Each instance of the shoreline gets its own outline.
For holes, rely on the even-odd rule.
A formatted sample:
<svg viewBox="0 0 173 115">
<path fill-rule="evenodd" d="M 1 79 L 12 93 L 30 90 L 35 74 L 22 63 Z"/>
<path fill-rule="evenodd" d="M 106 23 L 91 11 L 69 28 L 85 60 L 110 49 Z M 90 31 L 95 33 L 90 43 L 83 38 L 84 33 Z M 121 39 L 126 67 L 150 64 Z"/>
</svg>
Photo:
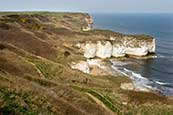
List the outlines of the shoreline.
<svg viewBox="0 0 173 115">
<path fill-rule="evenodd" d="M 168 98 L 173 96 L 173 88 L 165 86 L 167 84 L 158 81 L 154 81 L 144 77 L 139 74 L 134 72 L 130 70 L 125 68 L 126 67 L 122 67 L 122 65 L 126 65 L 129 63 L 125 63 L 118 61 L 116 62 L 115 59 L 105 59 L 110 61 L 106 62 L 104 59 L 100 59 L 96 58 L 97 59 L 87 59 L 87 61 L 80 61 L 72 64 L 71 67 L 72 69 L 76 69 L 81 71 L 87 74 L 90 74 L 96 76 L 102 76 L 111 75 L 116 77 L 117 76 L 121 76 L 121 74 L 125 77 L 129 78 L 131 81 L 131 83 L 122 83 L 122 88 L 125 85 L 129 84 L 129 87 L 123 88 L 123 90 L 130 90 L 140 92 L 148 92 L 160 95 L 160 96 L 164 96 L 168 97 Z M 83 68 L 80 67 L 84 66 L 85 64 L 85 67 Z M 120 63 L 118 65 L 114 63 Z"/>
<path fill-rule="evenodd" d="M 158 81 L 149 80 L 149 79 L 142 76 L 141 75 L 134 72 L 125 68 L 121 68 L 123 69 L 121 70 L 116 67 L 113 66 L 115 65 L 112 65 L 115 70 L 121 73 L 127 77 L 131 79 L 135 89 L 133 90 L 138 91 L 142 91 L 147 92 L 156 93 L 162 96 L 171 97 L 173 96 L 173 88 L 166 86 L 167 83 L 163 83 Z"/>
</svg>

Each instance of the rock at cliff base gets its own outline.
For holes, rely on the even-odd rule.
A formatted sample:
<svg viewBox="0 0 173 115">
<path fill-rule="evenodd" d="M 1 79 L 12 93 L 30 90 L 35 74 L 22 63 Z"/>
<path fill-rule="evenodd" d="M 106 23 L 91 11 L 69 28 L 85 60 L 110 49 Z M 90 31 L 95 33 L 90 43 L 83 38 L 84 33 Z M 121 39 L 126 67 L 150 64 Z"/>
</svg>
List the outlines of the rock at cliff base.
<svg viewBox="0 0 173 115">
<path fill-rule="evenodd" d="M 90 69 L 88 63 L 84 61 L 81 61 L 77 63 L 74 62 L 71 64 L 71 68 L 74 69 L 80 70 L 81 71 L 85 73 L 90 73 Z"/>
</svg>

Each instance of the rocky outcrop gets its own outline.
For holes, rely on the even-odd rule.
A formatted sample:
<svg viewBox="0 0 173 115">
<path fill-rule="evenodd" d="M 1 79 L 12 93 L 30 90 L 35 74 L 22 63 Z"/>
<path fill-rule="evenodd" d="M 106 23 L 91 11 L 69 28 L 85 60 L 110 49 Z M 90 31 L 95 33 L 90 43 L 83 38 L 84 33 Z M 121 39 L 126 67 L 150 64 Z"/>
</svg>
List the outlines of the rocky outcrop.
<svg viewBox="0 0 173 115">
<path fill-rule="evenodd" d="M 138 87 L 138 88 L 132 83 L 122 83 L 120 86 L 120 88 L 124 90 L 135 91 L 149 92 L 151 92 L 151 90 L 147 88 L 143 87 Z"/>
<path fill-rule="evenodd" d="M 83 61 L 79 61 L 78 63 L 73 62 L 71 65 L 72 70 L 73 69 L 76 69 L 81 71 L 85 73 L 89 73 L 90 71 L 89 64 L 87 62 Z"/>
<path fill-rule="evenodd" d="M 87 61 L 83 61 L 73 62 L 70 64 L 71 68 L 77 70 L 81 71 L 81 72 L 93 75 L 97 75 L 95 76 L 99 75 L 101 76 L 104 75 L 108 75 L 117 76 L 121 76 L 121 73 L 114 71 L 115 70 L 111 68 L 110 65 L 103 61 L 104 60 L 98 59 L 87 59 Z"/>
<path fill-rule="evenodd" d="M 116 57 L 123 57 L 126 55 L 143 56 L 145 56 L 150 53 L 155 53 L 155 39 L 153 38 L 146 39 L 148 38 L 143 39 L 139 39 L 134 37 L 124 36 L 125 37 L 118 38 L 114 38 L 112 37 L 108 40 L 99 40 L 94 42 L 92 41 L 87 41 L 84 43 L 80 44 L 80 49 L 81 47 L 83 54 L 84 52 L 84 57 L 88 58 L 92 58 L 97 57 L 105 59 L 106 58 L 110 58 L 111 56 Z"/>
<path fill-rule="evenodd" d="M 93 20 L 91 16 L 87 14 L 85 20 L 84 18 L 85 23 L 82 28 L 83 31 L 88 31 L 92 29 Z"/>
</svg>

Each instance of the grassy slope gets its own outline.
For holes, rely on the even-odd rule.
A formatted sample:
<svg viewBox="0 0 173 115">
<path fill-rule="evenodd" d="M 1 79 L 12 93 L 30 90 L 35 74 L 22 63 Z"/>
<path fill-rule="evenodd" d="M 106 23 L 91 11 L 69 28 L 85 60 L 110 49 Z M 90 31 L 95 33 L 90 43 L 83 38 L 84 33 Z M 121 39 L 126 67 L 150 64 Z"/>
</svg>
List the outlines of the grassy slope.
<svg viewBox="0 0 173 115">
<path fill-rule="evenodd" d="M 84 19 L 87 14 L 73 13 L 50 13 L 46 12 L 42 13 L 28 13 L 0 13 L 0 88 L 0 114 L 5 115 L 11 114 L 15 115 L 23 114 L 30 115 L 43 114 L 48 115 L 46 114 L 78 115 L 86 114 L 101 115 L 113 114 L 109 111 L 119 115 L 137 115 L 135 114 L 144 115 L 164 115 L 173 115 L 173 107 L 172 100 L 165 97 L 162 97 L 155 94 L 129 91 L 122 91 L 119 87 L 122 82 L 130 82 L 129 79 L 123 76 L 93 76 L 82 73 L 78 71 L 71 70 L 68 64 L 73 60 L 86 60 L 72 47 L 68 47 L 68 44 L 72 42 L 76 42 L 88 39 L 105 39 L 108 34 L 122 35 L 121 34 L 108 31 L 95 30 L 88 32 L 81 32 L 81 25 L 86 25 Z M 92 96 L 96 98 L 110 110 L 108 111 L 96 102 L 96 101 Z"/>
</svg>

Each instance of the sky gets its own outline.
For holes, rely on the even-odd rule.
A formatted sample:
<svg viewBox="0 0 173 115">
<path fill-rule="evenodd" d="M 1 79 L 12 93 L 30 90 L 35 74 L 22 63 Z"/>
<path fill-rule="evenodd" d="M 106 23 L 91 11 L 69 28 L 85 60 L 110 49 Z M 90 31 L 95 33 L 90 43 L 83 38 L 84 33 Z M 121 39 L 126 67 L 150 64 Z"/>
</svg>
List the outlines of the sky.
<svg viewBox="0 0 173 115">
<path fill-rule="evenodd" d="M 52 11 L 71 12 L 79 12 L 98 13 L 173 13 L 173 0 L 0 0 L 0 11 Z"/>
</svg>

